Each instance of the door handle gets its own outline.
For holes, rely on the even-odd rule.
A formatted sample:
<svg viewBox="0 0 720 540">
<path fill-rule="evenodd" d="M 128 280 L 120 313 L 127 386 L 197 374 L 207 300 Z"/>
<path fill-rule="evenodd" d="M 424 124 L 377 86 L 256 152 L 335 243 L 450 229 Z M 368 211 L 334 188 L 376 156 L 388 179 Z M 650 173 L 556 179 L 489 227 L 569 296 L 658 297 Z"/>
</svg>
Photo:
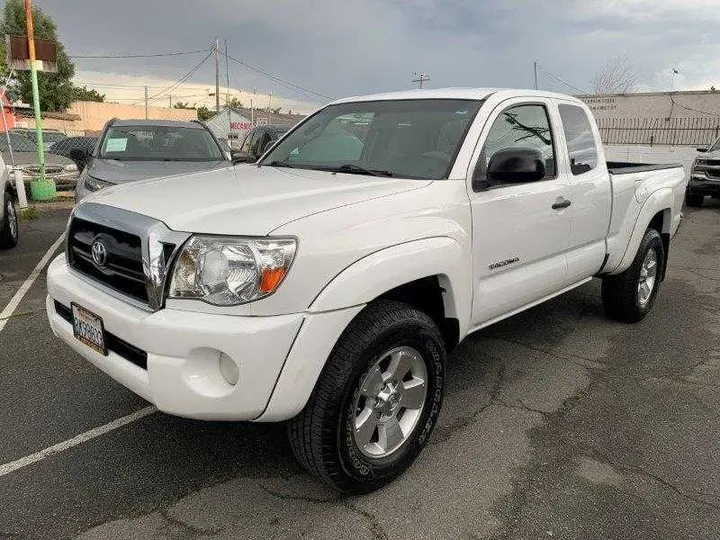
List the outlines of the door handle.
<svg viewBox="0 0 720 540">
<path fill-rule="evenodd" d="M 559 197 L 554 204 L 552 204 L 551 208 L 557 210 L 563 209 L 568 207 L 571 205 L 571 201 L 563 198 Z"/>
</svg>

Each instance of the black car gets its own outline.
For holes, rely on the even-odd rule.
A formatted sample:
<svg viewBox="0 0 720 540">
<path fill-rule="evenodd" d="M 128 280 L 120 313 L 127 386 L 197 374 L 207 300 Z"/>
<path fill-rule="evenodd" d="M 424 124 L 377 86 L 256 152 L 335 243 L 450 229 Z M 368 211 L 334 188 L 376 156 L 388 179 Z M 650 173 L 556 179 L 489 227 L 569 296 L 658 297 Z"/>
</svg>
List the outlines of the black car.
<svg viewBox="0 0 720 540">
<path fill-rule="evenodd" d="M 716 198 L 720 198 L 720 138 L 709 149 L 698 148 L 698 152 L 703 152 L 695 160 L 692 166 L 686 196 L 686 202 L 688 206 L 694 207 L 698 207 L 702 206 L 705 196 L 710 196 Z"/>
<path fill-rule="evenodd" d="M 246 155 L 249 159 L 246 161 L 255 161 L 261 157 L 269 147 L 273 144 L 289 130 L 291 126 L 264 125 L 262 126 L 257 126 L 249 131 L 246 135 L 239 149 L 240 153 Z"/>
<path fill-rule="evenodd" d="M 48 152 L 54 154 L 64 156 L 73 160 L 77 166 L 78 170 L 82 171 L 87 163 L 88 158 L 93 152 L 99 137 L 77 136 L 79 137 L 69 137 L 54 143 L 49 147 Z"/>
</svg>

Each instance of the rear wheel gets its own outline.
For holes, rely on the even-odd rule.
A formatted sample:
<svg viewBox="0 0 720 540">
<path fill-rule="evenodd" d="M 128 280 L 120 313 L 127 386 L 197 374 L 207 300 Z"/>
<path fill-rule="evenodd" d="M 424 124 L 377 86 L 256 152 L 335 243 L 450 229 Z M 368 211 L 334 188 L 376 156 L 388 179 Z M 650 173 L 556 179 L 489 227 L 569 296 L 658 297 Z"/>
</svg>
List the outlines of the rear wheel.
<svg viewBox="0 0 720 540">
<path fill-rule="evenodd" d="M 703 204 L 704 196 L 695 194 L 690 194 L 689 191 L 686 195 L 686 202 L 687 206 L 692 207 L 701 207 Z"/>
<path fill-rule="evenodd" d="M 664 246 L 660 235 L 655 229 L 648 229 L 645 234 L 631 266 L 621 274 L 603 277 L 602 294 L 603 305 L 607 314 L 614 319 L 630 323 L 638 322 L 648 314 L 655 302 L 664 268 Z"/>
<path fill-rule="evenodd" d="M 5 192 L 2 200 L 4 212 L 4 216 L 0 228 L 0 249 L 7 249 L 15 247 L 18 243 L 19 233 L 18 217 L 13 200 L 9 193 Z"/>
<path fill-rule="evenodd" d="M 436 422 L 442 404 L 444 375 L 445 351 L 441 335 L 433 321 L 424 313 L 403 303 L 383 300 L 369 305 L 344 332 L 331 354 L 305 409 L 289 423 L 288 429 L 291 445 L 297 458 L 308 470 L 339 491 L 346 493 L 365 493 L 375 490 L 396 478 L 410 466 L 427 442 Z"/>
</svg>

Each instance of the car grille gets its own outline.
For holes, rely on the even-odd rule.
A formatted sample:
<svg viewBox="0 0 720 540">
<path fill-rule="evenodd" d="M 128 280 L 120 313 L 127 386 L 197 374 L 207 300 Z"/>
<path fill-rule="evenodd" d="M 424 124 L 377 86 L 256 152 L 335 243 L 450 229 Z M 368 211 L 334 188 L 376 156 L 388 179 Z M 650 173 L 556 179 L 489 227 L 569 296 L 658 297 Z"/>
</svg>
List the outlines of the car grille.
<svg viewBox="0 0 720 540">
<path fill-rule="evenodd" d="M 714 178 L 720 178 L 720 160 L 708 160 L 706 170 L 708 176 Z"/>
<path fill-rule="evenodd" d="M 139 236 L 74 217 L 68 232 L 68 254 L 70 267 L 87 276 L 115 290 L 144 303 L 148 303 L 148 295 L 143 267 L 141 240 Z M 107 249 L 106 261 L 102 267 L 95 263 L 92 254 L 92 244 L 100 239 Z"/>
</svg>

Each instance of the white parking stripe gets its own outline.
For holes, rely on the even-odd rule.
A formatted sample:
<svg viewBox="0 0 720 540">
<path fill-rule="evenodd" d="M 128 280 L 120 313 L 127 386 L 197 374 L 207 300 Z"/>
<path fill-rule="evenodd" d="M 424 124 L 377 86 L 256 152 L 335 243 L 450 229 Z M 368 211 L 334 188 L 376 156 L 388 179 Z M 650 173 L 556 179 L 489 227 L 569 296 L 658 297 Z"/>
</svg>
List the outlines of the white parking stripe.
<svg viewBox="0 0 720 540">
<path fill-rule="evenodd" d="M 70 439 L 47 448 L 38 452 L 0 466 L 0 477 L 47 458 L 92 439 L 150 415 L 157 412 L 157 408 L 153 406 L 149 406 L 131 414 L 85 432 Z"/>
<path fill-rule="evenodd" d="M 0 314 L 0 331 L 2 331 L 6 323 L 17 308 L 23 298 L 42 271 L 65 238 L 64 232 L 53 244 L 45 254 L 38 264 L 18 290 L 7 305 Z"/>
</svg>

